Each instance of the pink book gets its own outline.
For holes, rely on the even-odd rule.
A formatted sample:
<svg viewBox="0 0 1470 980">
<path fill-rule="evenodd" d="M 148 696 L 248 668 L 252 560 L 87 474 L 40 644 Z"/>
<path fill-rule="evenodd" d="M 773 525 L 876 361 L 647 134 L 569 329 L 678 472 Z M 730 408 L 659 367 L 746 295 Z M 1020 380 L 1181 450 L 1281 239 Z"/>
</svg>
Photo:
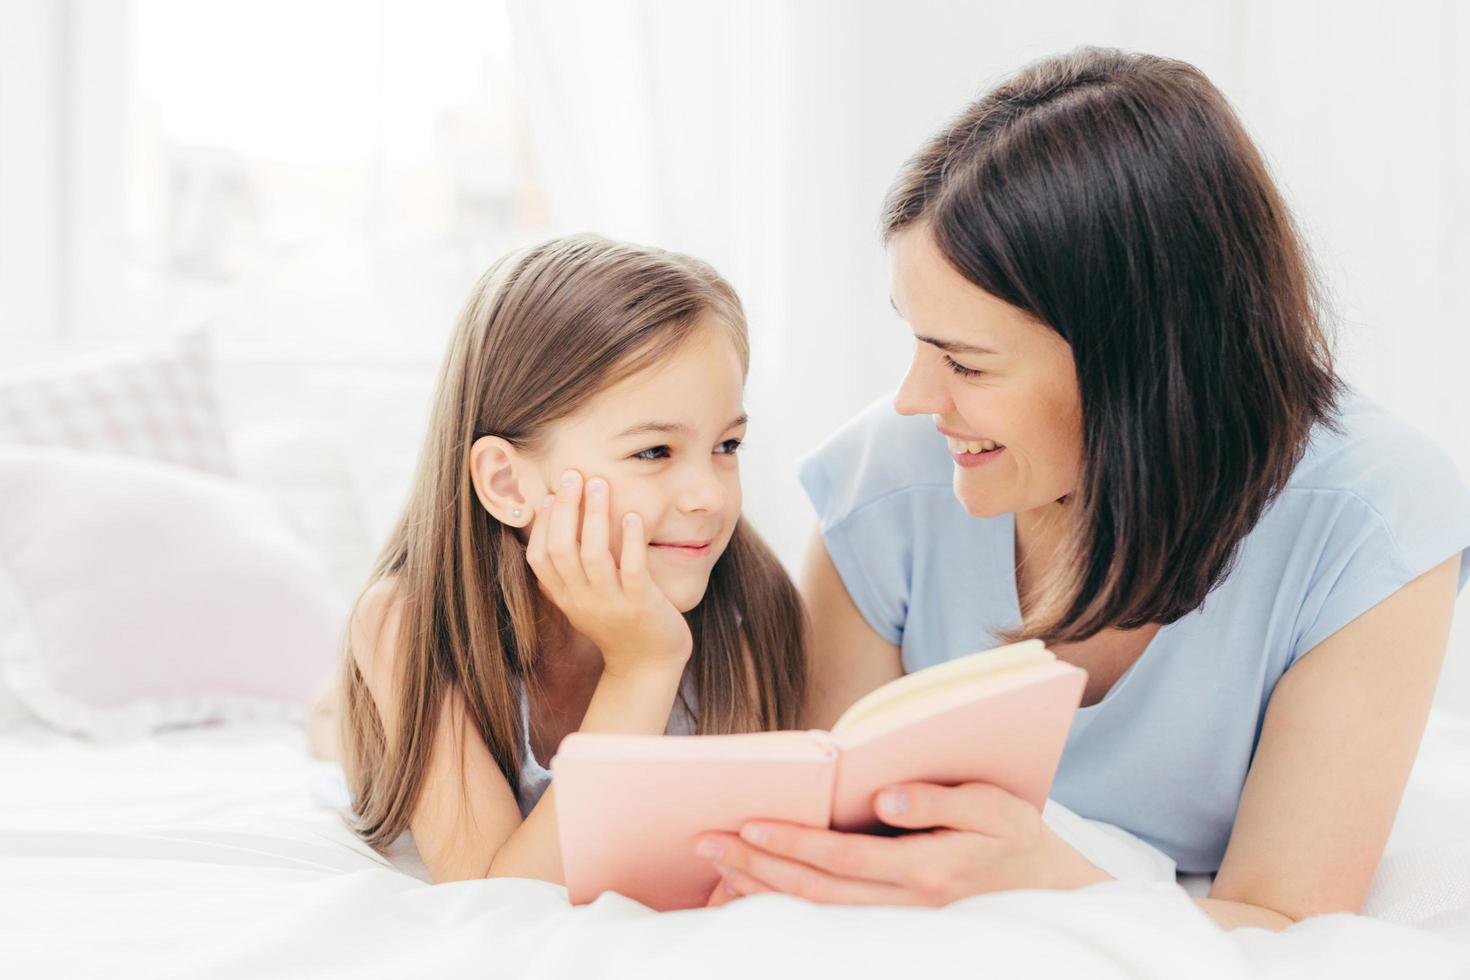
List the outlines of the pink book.
<svg viewBox="0 0 1470 980">
<path fill-rule="evenodd" d="M 1086 671 L 1056 659 L 1037 639 L 963 657 L 898 678 L 856 701 L 830 729 L 705 736 L 654 736 L 574 733 L 564 738 L 552 763 L 564 874 L 571 902 L 582 904 L 613 890 L 661 911 L 703 906 L 719 879 L 710 862 L 693 854 L 696 835 L 709 830 L 737 831 L 746 820 L 764 818 L 847 831 L 870 831 L 882 826 L 873 813 L 873 795 L 886 785 L 906 781 L 994 783 L 1041 809 L 1045 802 L 1087 677 Z"/>
</svg>

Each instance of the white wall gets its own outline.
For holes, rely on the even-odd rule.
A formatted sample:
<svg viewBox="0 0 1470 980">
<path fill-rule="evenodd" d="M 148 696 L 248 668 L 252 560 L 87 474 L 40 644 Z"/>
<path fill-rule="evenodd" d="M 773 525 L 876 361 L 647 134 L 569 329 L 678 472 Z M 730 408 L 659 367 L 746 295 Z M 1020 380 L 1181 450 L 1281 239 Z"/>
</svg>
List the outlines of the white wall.
<svg viewBox="0 0 1470 980">
<path fill-rule="evenodd" d="M 887 305 L 887 268 L 876 236 L 880 201 L 893 173 L 919 142 L 987 85 L 1030 59 L 1082 43 L 1112 44 L 1189 59 L 1207 72 L 1239 109 L 1293 204 L 1336 297 L 1343 368 L 1350 380 L 1441 441 L 1470 477 L 1470 409 L 1457 387 L 1470 365 L 1470 186 L 1463 161 L 1470 158 L 1470 14 L 1453 2 L 1276 3 L 1254 0 L 975 3 L 938 0 L 751 0 L 737 4 L 681 1 L 653 8 L 683 20 L 658 23 L 707 60 L 670 68 L 676 83 L 640 89 L 659 92 L 664 182 L 678 183 L 656 241 L 711 258 L 735 281 L 751 312 L 755 357 L 748 403 L 754 421 L 746 466 L 748 512 L 786 561 L 794 565 L 812 518 L 794 475 L 796 460 L 860 407 L 898 383 L 913 341 Z M 107 71 L 106 5 L 7 0 L 0 53 L 0 356 L 15 361 L 22 341 L 47 341 L 38 324 L 108 315 L 66 289 L 69 271 L 98 264 L 79 244 L 107 237 L 89 224 L 88 203 L 110 185 L 85 162 L 119 158 L 105 148 L 111 124 L 99 120 L 82 140 L 69 139 L 58 119 L 94 119 L 108 101 L 101 81 L 88 88 L 53 49 L 70 37 Z M 384 533 L 408 484 L 442 331 L 430 329 L 420 350 L 353 352 L 337 369 L 322 360 L 329 346 L 302 353 L 226 347 L 230 405 L 240 426 L 292 412 L 338 431 L 358 462 L 372 531 Z M 1464 600 L 1443 700 L 1470 712 L 1470 600 Z M 572 227 L 638 235 L 652 228 L 633 206 L 617 213 L 629 230 L 584 213 L 566 215 Z M 730 141 L 681 169 L 683 147 L 706 138 L 697 125 L 728 127 Z M 711 73 L 732 77 L 713 108 L 693 87 Z M 271 371 L 278 390 L 259 392 L 249 384 L 275 356 L 290 370 Z M 42 71 L 26 67 L 50 49 Z M 697 32 L 703 16 L 719 30 Z M 62 173 L 76 192 L 63 195 Z"/>
</svg>

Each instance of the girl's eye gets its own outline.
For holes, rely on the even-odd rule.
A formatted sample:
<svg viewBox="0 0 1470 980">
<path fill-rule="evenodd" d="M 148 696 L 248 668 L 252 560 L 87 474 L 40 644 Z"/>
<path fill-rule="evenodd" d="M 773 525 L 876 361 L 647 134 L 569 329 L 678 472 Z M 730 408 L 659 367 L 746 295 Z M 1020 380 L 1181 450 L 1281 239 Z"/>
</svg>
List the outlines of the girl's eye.
<svg viewBox="0 0 1470 980">
<path fill-rule="evenodd" d="M 633 458 L 648 461 L 656 461 L 668 458 L 670 454 L 669 446 L 661 445 L 643 450 L 633 454 Z"/>
<path fill-rule="evenodd" d="M 955 362 L 950 356 L 946 355 L 942 358 L 952 372 L 959 376 L 967 378 L 973 378 L 985 373 L 979 370 L 968 368 Z"/>
<path fill-rule="evenodd" d="M 742 445 L 742 441 L 738 439 L 729 439 L 719 445 L 716 451 L 720 453 L 734 455 L 738 449 Z"/>
</svg>

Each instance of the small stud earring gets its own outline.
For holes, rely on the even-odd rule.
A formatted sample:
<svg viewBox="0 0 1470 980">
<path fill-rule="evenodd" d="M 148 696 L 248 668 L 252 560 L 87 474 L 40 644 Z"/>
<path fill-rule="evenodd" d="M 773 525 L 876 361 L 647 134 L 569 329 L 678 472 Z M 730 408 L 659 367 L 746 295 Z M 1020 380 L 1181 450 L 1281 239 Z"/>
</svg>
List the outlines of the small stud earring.
<svg viewBox="0 0 1470 980">
<path fill-rule="evenodd" d="M 518 519 L 521 517 L 522 513 L 521 509 L 514 509 L 512 513 L 513 518 Z"/>
</svg>

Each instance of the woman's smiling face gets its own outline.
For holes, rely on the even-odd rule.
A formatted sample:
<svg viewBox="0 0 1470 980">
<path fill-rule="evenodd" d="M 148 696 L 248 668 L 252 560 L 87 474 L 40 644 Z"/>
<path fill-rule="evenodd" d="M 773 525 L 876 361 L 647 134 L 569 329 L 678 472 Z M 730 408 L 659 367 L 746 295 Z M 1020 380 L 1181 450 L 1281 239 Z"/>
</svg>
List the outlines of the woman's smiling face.
<svg viewBox="0 0 1470 980">
<path fill-rule="evenodd" d="M 889 245 L 893 304 L 915 334 L 917 344 L 912 363 L 895 400 L 896 410 L 905 415 L 929 414 L 947 438 L 954 463 L 954 492 L 967 511 L 974 516 L 993 516 L 1046 506 L 1075 491 L 1080 472 L 1082 440 L 1080 401 L 1071 347 L 1059 334 L 965 279 L 939 251 L 926 224 L 919 223 L 894 234 Z"/>
<path fill-rule="evenodd" d="M 746 419 L 743 407 L 744 368 L 726 327 L 708 315 L 689 338 L 667 357 L 597 394 L 576 414 L 556 424 L 544 452 L 534 460 L 542 483 L 554 491 L 564 470 L 577 469 L 585 478 L 602 477 L 610 489 L 610 548 L 616 561 L 622 546 L 622 514 L 638 512 L 649 546 L 647 563 L 651 577 L 680 612 L 692 610 L 702 600 L 712 568 L 730 541 L 743 504 L 736 450 L 746 435 Z"/>
</svg>

